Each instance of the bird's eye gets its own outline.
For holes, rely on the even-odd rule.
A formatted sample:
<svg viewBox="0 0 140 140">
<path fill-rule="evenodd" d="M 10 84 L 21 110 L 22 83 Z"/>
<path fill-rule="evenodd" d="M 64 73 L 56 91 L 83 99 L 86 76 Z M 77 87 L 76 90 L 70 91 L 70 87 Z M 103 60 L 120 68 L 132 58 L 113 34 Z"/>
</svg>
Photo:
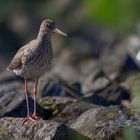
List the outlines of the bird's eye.
<svg viewBox="0 0 140 140">
<path fill-rule="evenodd" d="M 51 28 L 53 27 L 48 24 L 46 24 L 47 28 L 53 29 Z"/>
</svg>

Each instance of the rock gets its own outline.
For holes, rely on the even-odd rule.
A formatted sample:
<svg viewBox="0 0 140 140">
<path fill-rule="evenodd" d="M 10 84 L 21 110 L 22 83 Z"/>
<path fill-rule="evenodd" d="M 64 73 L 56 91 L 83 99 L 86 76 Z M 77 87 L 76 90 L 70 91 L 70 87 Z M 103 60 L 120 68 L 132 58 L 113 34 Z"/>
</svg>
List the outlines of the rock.
<svg viewBox="0 0 140 140">
<path fill-rule="evenodd" d="M 53 113 L 52 114 L 53 117 L 56 116 L 62 112 L 66 106 L 74 102 L 76 102 L 76 99 L 75 99 L 68 97 L 60 97 L 56 96 L 52 97 L 47 96 L 47 97 L 40 98 L 38 102 L 44 109 L 49 110 Z"/>
<path fill-rule="evenodd" d="M 95 105 L 85 102 L 81 100 L 83 99 L 79 100 L 73 98 L 67 97 L 56 97 L 58 96 L 50 97 L 49 96 L 39 99 L 38 103 L 45 109 L 48 110 L 50 110 L 52 113 L 53 118 L 51 119 L 56 120 L 61 122 L 65 122 L 66 124 L 70 124 L 79 116 L 84 112 L 89 109 L 93 107 Z"/>
<path fill-rule="evenodd" d="M 18 103 L 22 101 L 24 97 L 24 94 L 21 92 L 22 86 L 21 84 L 17 82 L 14 82 L 10 84 L 7 84 L 7 86 L 3 85 L 1 85 L 0 94 L 0 105 L 2 109 L 1 113 L 2 111 L 3 113 L 1 114 L 1 118 L 5 113 L 9 112 L 16 107 Z"/>
<path fill-rule="evenodd" d="M 97 105 L 105 106 L 114 105 L 122 105 L 122 102 L 128 100 L 126 101 L 131 101 L 131 92 L 127 85 L 128 84 L 119 84 L 119 83 L 115 81 L 111 81 L 113 82 L 109 84 L 109 85 L 104 88 L 99 90 L 92 91 L 88 92 L 90 93 L 84 94 L 83 99 L 86 101 L 93 103 Z"/>
<path fill-rule="evenodd" d="M 7 84 L 7 86 L 3 85 L 1 85 L 0 94 L 0 106 L 1 110 L 0 113 L 0 117 L 6 116 L 17 117 L 25 117 L 26 115 L 26 103 L 25 99 L 24 90 L 22 84 L 19 83 L 21 82 L 14 82 L 10 84 Z M 37 111 L 38 115 L 44 119 L 45 119 L 49 118 L 51 113 L 49 113 L 51 112 L 44 109 L 38 104 L 37 105 Z M 30 96 L 29 99 L 29 103 L 30 109 L 30 113 L 33 113 L 33 100 Z"/>
<path fill-rule="evenodd" d="M 133 74 L 129 75 L 129 76 L 126 80 L 126 82 L 128 85 L 131 91 L 132 97 L 131 105 L 132 105 L 137 108 L 139 108 L 140 106 L 140 93 L 139 95 L 140 87 L 140 74 L 138 73 Z"/>
<path fill-rule="evenodd" d="M 23 119 L 13 118 L 12 118 L 6 117 L 8 118 L 4 118 L 0 119 L 0 123 L 1 127 L 0 132 L 0 139 L 4 139 L 10 136 L 14 137 L 15 139 L 36 140 L 73 140 L 78 138 L 81 140 L 91 140 L 85 136 L 84 136 L 80 134 L 74 130 L 66 126 L 61 123 L 60 123 L 53 121 L 45 121 L 41 120 L 33 122 L 30 121 L 30 122 L 24 125 L 21 124 L 21 120 Z"/>
<path fill-rule="evenodd" d="M 85 102 L 81 100 L 82 101 L 76 101 L 78 102 L 71 103 L 67 105 L 66 106 L 62 111 L 55 119 L 60 121 L 63 122 L 64 122 L 68 125 L 69 125 L 74 121 L 83 113 L 89 109 L 95 106 L 95 105 Z"/>
<path fill-rule="evenodd" d="M 100 55 L 100 61 L 99 61 L 102 68 L 108 76 L 111 73 L 119 73 L 121 69 L 124 64 L 127 57 L 127 53 L 126 52 L 125 47 L 121 46 L 119 42 L 118 41 L 118 45 L 114 44 L 112 45 L 114 46 L 108 46 L 104 47 Z"/>
<path fill-rule="evenodd" d="M 110 46 L 107 46 L 103 48 L 100 55 L 100 59 L 99 61 L 101 65 L 103 70 L 109 75 L 110 73 L 114 73 L 115 72 L 123 74 L 122 76 L 126 76 L 126 73 L 134 71 L 139 71 L 140 67 L 138 60 L 136 60 L 136 56 L 139 50 L 140 50 L 140 46 L 139 35 L 135 34 L 133 34 L 129 36 L 122 39 L 121 38 L 114 44 Z"/>
<path fill-rule="evenodd" d="M 100 68 L 102 67 L 97 66 L 99 67 L 93 68 L 95 69 L 91 72 L 85 77 L 84 78 L 82 81 L 82 92 L 85 93 L 91 91 L 101 90 L 105 88 L 110 84 L 111 84 L 111 82 L 115 80 L 120 76 L 116 73 L 113 73 L 109 75 L 104 74 L 106 73 Z"/>
<path fill-rule="evenodd" d="M 78 97 L 82 95 L 82 94 L 79 87 L 81 87 L 77 84 L 70 84 L 60 78 L 55 77 L 51 78 L 49 78 L 45 76 L 41 78 L 39 88 L 40 86 L 39 91 L 39 93 L 41 93 L 39 96 L 43 97 L 48 96 L 61 96 L 65 97 L 67 96 L 71 97 L 80 98 Z M 46 80 L 47 79 L 49 80 Z"/>
<path fill-rule="evenodd" d="M 86 136 L 91 137 L 89 138 L 96 140 L 109 139 L 113 139 L 118 135 L 116 134 L 121 134 L 124 129 L 126 128 L 130 128 L 134 129 L 135 133 L 136 131 L 138 136 L 140 139 L 140 119 L 138 115 L 137 116 L 133 110 L 133 109 L 122 108 L 118 106 L 106 107 L 100 107 L 98 106 L 91 109 L 90 109 L 81 115 L 80 115 L 78 119 L 72 123 L 71 127 Z"/>
<path fill-rule="evenodd" d="M 75 82 L 79 81 L 80 75 L 81 75 L 77 70 L 76 68 L 75 68 L 70 64 L 69 63 L 65 64 L 61 63 L 56 61 L 53 66 L 51 70 L 51 72 L 50 70 L 47 74 L 46 72 L 46 76 L 50 75 L 48 76 L 51 77 L 59 77 L 59 78 L 68 82 L 74 83 Z M 58 56 L 57 60 L 59 58 Z M 63 60 L 62 58 L 61 62 Z"/>
<path fill-rule="evenodd" d="M 48 96 L 46 97 L 40 98 L 38 102 L 42 107 L 43 105 L 43 108 L 47 109 L 51 108 L 55 108 L 61 106 L 65 106 L 61 108 L 65 109 L 64 108 L 66 105 L 67 107 L 67 105 L 77 101 L 76 99 L 69 97 L 62 97 L 56 96 L 50 97 L 52 96 Z"/>
<path fill-rule="evenodd" d="M 16 105 L 15 103 L 15 107 L 11 108 L 10 107 L 10 111 L 6 111 L 3 116 L 8 117 L 22 117 L 22 118 L 26 116 L 27 115 L 26 110 L 26 102 L 24 98 L 22 101 L 17 103 Z M 37 103 L 36 108 L 37 106 L 37 115 L 41 117 L 41 118 L 46 120 L 47 119 L 51 117 L 52 117 L 52 111 L 50 110 L 46 110 L 43 108 Z M 29 98 L 29 102 L 30 114 L 32 114 L 34 110 L 33 109 L 34 102 L 32 98 L 30 96 Z"/>
</svg>

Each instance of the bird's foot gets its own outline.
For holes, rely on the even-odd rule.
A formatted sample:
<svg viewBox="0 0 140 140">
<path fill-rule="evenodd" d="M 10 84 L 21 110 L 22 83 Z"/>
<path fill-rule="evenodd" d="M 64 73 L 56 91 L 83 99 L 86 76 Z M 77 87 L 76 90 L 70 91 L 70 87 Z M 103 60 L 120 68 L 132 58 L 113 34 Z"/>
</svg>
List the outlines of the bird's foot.
<svg viewBox="0 0 140 140">
<path fill-rule="evenodd" d="M 27 115 L 22 121 L 22 125 L 26 124 L 28 121 L 34 121 L 34 120 L 31 116 Z"/>
<path fill-rule="evenodd" d="M 35 113 L 31 115 L 31 118 L 35 121 L 37 121 L 41 119 L 41 117 L 37 116 Z"/>
</svg>

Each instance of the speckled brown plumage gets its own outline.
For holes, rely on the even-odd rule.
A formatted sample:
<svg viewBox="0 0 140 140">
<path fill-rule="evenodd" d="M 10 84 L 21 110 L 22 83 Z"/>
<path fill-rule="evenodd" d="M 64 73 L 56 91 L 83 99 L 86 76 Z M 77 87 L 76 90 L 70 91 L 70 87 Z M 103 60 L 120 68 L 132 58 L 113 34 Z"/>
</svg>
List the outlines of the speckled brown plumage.
<svg viewBox="0 0 140 140">
<path fill-rule="evenodd" d="M 37 39 L 34 40 L 30 42 L 24 46 L 20 48 L 12 60 L 9 66 L 8 65 L 8 70 L 10 70 L 17 74 L 18 75 L 23 77 L 26 79 L 33 78 L 37 78 L 41 76 L 47 70 L 51 63 L 53 56 L 53 52 L 51 42 L 51 33 L 50 29 L 49 29 L 45 27 L 48 21 L 44 20 L 41 25 L 39 33 Z"/>
<path fill-rule="evenodd" d="M 41 24 L 39 32 L 37 38 L 34 40 L 33 40 L 24 46 L 20 48 L 16 54 L 13 58 L 7 69 L 13 72 L 17 75 L 23 77 L 25 80 L 25 91 L 27 107 L 27 117 L 23 120 L 23 124 L 24 123 L 29 120 L 38 120 L 38 116 L 36 114 L 36 97 L 38 82 L 39 77 L 44 74 L 49 67 L 50 67 L 53 57 L 53 52 L 51 42 L 51 36 L 53 32 L 55 32 L 65 36 L 67 36 L 68 35 L 64 33 L 55 27 L 55 23 L 51 20 L 47 19 L 45 19 Z M 27 83 L 27 79 L 36 79 L 36 82 L 34 90 L 34 112 L 32 116 L 31 117 L 29 113 L 28 96 Z"/>
</svg>

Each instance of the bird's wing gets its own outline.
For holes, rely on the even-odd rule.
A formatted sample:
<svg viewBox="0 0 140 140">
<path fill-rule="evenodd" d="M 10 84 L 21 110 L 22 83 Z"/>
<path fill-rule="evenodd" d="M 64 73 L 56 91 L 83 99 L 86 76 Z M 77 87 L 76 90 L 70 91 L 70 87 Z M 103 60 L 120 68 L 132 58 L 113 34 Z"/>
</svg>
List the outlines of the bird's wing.
<svg viewBox="0 0 140 140">
<path fill-rule="evenodd" d="M 25 47 L 24 46 L 22 47 L 18 50 L 16 54 L 13 58 L 11 62 L 7 68 L 8 70 L 12 70 L 20 67 L 21 65 L 22 58 L 24 54 L 24 51 Z"/>
<path fill-rule="evenodd" d="M 15 69 L 23 67 L 22 66 L 22 60 L 25 54 L 25 50 L 28 50 L 29 49 L 31 45 L 29 45 L 33 42 L 32 41 L 30 42 L 24 46 L 19 49 L 16 54 L 13 58 L 11 62 L 7 68 L 7 70 L 11 70 Z"/>
<path fill-rule="evenodd" d="M 31 47 L 27 47 L 29 48 L 25 50 L 24 53 L 23 57 L 22 58 L 22 64 L 23 68 L 27 70 L 28 69 L 32 68 L 35 64 L 35 61 L 36 63 L 38 59 L 41 60 L 40 56 L 41 56 L 38 52 L 37 54 L 38 50 L 38 46 L 37 48 L 38 44 L 38 42 L 34 41 L 33 41 L 28 45 Z"/>
</svg>

